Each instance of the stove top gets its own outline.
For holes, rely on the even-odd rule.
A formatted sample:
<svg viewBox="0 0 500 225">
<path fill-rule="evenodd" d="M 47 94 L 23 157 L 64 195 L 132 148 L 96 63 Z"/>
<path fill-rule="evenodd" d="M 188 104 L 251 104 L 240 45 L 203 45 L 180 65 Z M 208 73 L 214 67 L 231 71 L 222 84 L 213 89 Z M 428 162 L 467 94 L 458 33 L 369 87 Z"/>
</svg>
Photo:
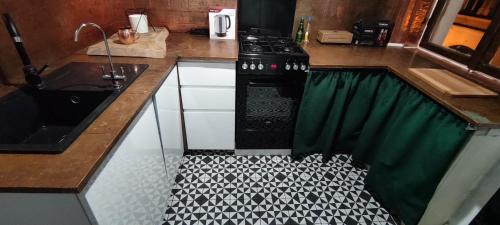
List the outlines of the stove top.
<svg viewBox="0 0 500 225">
<path fill-rule="evenodd" d="M 245 37 L 240 37 L 240 53 L 257 54 L 305 54 L 301 48 L 291 39 L 287 38 L 265 37 L 247 36 L 243 36 Z"/>
<path fill-rule="evenodd" d="M 291 39 L 289 35 L 284 35 L 267 30 L 259 29 L 252 29 L 252 30 L 240 32 L 239 39 L 239 58 L 237 64 L 238 69 L 237 74 L 251 74 L 255 75 L 260 74 L 295 74 L 308 72 L 309 68 L 309 56 L 302 48 Z"/>
<path fill-rule="evenodd" d="M 304 51 L 290 38 L 285 36 L 278 35 L 246 34 L 240 34 L 240 53 L 247 54 L 257 54 L 274 55 L 272 54 L 281 55 L 305 55 Z"/>
</svg>

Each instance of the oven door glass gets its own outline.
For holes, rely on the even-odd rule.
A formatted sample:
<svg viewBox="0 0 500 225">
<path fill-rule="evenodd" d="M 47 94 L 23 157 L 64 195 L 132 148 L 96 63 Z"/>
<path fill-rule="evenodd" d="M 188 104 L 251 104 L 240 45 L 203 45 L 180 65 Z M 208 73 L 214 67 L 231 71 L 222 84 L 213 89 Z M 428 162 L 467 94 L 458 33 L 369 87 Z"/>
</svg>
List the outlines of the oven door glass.
<svg viewBox="0 0 500 225">
<path fill-rule="evenodd" d="M 292 76 L 260 75 L 256 76 L 248 75 L 240 75 L 238 82 L 237 93 L 237 98 L 236 145 L 238 149 L 290 149 L 292 144 L 296 118 L 303 92 L 305 76 Z"/>
</svg>

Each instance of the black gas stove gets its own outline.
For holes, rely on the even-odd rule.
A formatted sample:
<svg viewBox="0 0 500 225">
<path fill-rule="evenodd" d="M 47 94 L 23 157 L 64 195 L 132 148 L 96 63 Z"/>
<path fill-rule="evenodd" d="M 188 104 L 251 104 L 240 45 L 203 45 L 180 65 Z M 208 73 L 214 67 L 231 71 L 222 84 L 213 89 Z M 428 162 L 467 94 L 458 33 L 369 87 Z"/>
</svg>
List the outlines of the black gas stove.
<svg viewBox="0 0 500 225">
<path fill-rule="evenodd" d="M 237 65 L 236 88 L 236 149 L 290 149 L 292 145 L 296 118 L 303 92 L 306 76 L 309 69 L 309 57 L 306 52 L 291 39 L 291 35 L 295 10 L 295 0 L 238 0 L 238 15 L 240 32 L 239 37 L 239 55 Z"/>
</svg>

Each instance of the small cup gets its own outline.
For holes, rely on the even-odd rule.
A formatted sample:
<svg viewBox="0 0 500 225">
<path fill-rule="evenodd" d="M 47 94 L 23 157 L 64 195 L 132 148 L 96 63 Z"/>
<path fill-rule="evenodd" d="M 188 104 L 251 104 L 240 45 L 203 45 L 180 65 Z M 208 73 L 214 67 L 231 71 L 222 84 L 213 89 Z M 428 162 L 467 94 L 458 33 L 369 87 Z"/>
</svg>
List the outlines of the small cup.
<svg viewBox="0 0 500 225">
<path fill-rule="evenodd" d="M 139 37 L 137 33 L 132 30 L 131 27 L 123 27 L 118 29 L 118 36 L 120 43 L 127 45 L 133 44 L 138 38 Z"/>
</svg>

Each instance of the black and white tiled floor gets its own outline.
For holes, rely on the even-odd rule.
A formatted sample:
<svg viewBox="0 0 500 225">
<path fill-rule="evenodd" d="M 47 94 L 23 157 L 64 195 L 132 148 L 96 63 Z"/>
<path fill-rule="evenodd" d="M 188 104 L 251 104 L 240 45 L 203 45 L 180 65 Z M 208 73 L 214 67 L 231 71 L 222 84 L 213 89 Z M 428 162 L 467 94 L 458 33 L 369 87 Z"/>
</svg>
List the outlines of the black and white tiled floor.
<svg viewBox="0 0 500 225">
<path fill-rule="evenodd" d="M 347 155 L 338 155 L 326 163 L 322 163 L 320 154 L 309 156 L 300 161 L 292 161 L 289 156 L 245 156 L 223 155 L 186 155 L 180 168 L 165 217 L 165 225 L 184 224 L 188 225 L 233 224 L 254 224 L 258 225 L 273 224 L 397 224 L 386 210 L 365 190 L 364 183 L 365 171 L 351 166 L 351 158 Z"/>
</svg>

